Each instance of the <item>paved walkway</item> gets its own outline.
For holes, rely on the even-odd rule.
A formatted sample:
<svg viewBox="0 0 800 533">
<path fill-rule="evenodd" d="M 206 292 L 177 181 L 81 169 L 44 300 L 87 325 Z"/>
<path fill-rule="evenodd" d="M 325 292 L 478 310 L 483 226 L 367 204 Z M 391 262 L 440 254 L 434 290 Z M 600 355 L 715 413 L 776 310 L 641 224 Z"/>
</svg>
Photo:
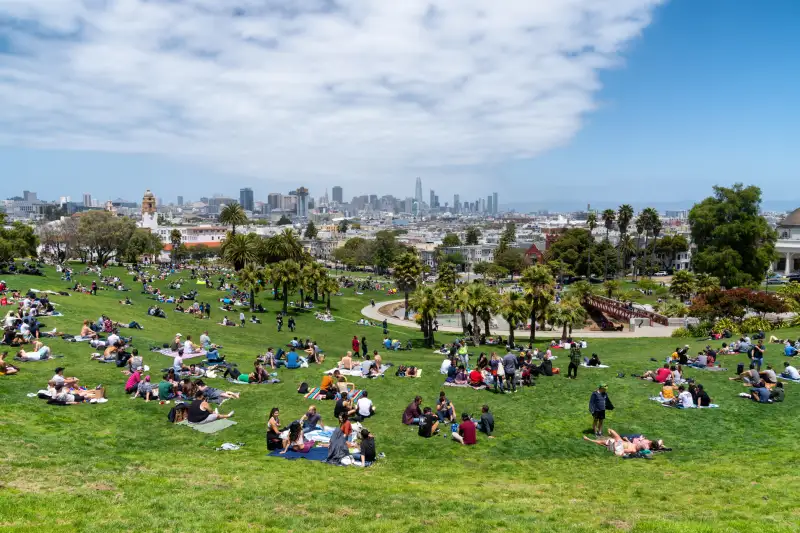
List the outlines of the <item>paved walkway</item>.
<svg viewBox="0 0 800 533">
<path fill-rule="evenodd" d="M 655 326 L 639 328 L 633 332 L 626 329 L 621 332 L 593 331 L 573 329 L 572 338 L 669 338 L 676 327 Z M 403 299 L 376 302 L 375 307 L 367 306 L 360 311 L 363 315 L 371 320 L 382 321 L 386 319 L 389 324 L 418 330 L 419 326 L 412 320 L 406 320 L 382 314 L 378 310 L 385 306 L 400 303 L 405 303 Z M 536 338 L 561 338 L 561 330 L 556 331 L 536 331 Z M 458 327 L 440 326 L 438 332 L 446 332 L 462 334 L 462 329 Z M 529 337 L 529 330 L 519 330 L 515 332 L 516 338 L 521 340 Z M 509 331 L 492 329 L 492 335 L 509 336 Z"/>
</svg>

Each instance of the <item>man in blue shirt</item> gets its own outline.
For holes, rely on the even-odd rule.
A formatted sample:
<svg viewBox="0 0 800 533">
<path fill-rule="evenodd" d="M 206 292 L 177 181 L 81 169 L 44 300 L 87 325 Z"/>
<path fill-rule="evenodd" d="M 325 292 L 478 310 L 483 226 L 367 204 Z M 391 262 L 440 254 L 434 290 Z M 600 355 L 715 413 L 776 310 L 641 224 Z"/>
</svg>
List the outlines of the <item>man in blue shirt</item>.
<svg viewBox="0 0 800 533">
<path fill-rule="evenodd" d="M 286 354 L 286 369 L 295 369 L 300 368 L 299 356 L 298 355 L 293 348 Z"/>
<path fill-rule="evenodd" d="M 770 403 L 770 390 L 766 386 L 766 382 L 762 380 L 756 387 L 750 389 L 751 394 L 754 400 L 760 403 Z"/>
</svg>

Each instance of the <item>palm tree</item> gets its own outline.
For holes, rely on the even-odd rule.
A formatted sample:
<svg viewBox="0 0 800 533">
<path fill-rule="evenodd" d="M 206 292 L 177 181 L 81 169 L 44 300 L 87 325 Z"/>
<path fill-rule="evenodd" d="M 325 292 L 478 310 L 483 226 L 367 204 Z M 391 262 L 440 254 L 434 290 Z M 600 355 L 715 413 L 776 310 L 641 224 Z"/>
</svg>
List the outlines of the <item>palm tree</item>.
<svg viewBox="0 0 800 533">
<path fill-rule="evenodd" d="M 288 313 L 288 300 L 289 292 L 294 290 L 297 286 L 300 280 L 300 267 L 298 263 L 292 260 L 288 259 L 276 263 L 271 269 L 272 283 L 281 287 L 283 294 L 283 312 Z"/>
<path fill-rule="evenodd" d="M 637 232 L 639 228 L 639 222 L 641 222 L 645 238 L 645 242 L 644 249 L 646 258 L 648 255 L 648 249 L 649 233 L 653 230 L 657 219 L 658 221 L 658 213 L 654 208 L 648 207 L 641 212 L 637 221 Z M 647 269 L 649 274 L 649 264 Z"/>
<path fill-rule="evenodd" d="M 712 292 L 720 288 L 720 280 L 716 277 L 703 273 L 696 276 L 696 293 L 699 295 L 708 294 L 706 293 Z"/>
<path fill-rule="evenodd" d="M 455 268 L 453 264 L 448 262 L 440 262 L 438 268 L 437 285 L 446 291 L 445 293 L 445 297 L 454 290 L 456 286 L 457 276 Z"/>
<path fill-rule="evenodd" d="M 634 211 L 632 206 L 628 204 L 623 204 L 619 209 L 617 215 L 617 223 L 620 233 L 620 244 L 628 237 L 627 232 L 634 215 Z M 621 255 L 622 266 L 621 270 L 624 272 L 626 253 L 627 251 L 619 247 L 618 248 L 618 255 Z M 618 256 L 618 261 L 621 259 Z"/>
<path fill-rule="evenodd" d="M 626 269 L 627 262 L 627 258 L 631 255 L 636 252 L 636 244 L 632 236 L 625 234 L 620 236 L 621 237 L 619 242 L 617 246 L 618 254 L 622 259 L 622 270 Z"/>
<path fill-rule="evenodd" d="M 594 240 L 592 235 L 593 231 L 597 226 L 597 216 L 595 212 L 590 212 L 587 217 L 587 226 L 589 229 L 589 245 L 587 249 L 588 254 L 587 265 L 587 279 L 591 279 L 591 249 L 594 243 Z"/>
<path fill-rule="evenodd" d="M 303 280 L 303 285 L 309 292 L 313 291 L 315 301 L 319 299 L 320 286 L 324 283 L 324 279 L 328 276 L 328 270 L 322 265 L 315 261 L 311 261 L 303 266 L 301 273 Z"/>
<path fill-rule="evenodd" d="M 487 336 L 491 335 L 490 329 L 490 325 L 493 314 L 498 311 L 500 304 L 499 294 L 493 289 L 480 282 L 479 285 L 483 287 L 481 294 L 481 299 L 479 309 L 479 315 L 484 324 L 484 332 Z"/>
<path fill-rule="evenodd" d="M 224 206 L 220 213 L 219 218 L 220 223 L 226 226 L 230 225 L 232 228 L 231 233 L 236 236 L 236 226 L 246 224 L 248 220 L 244 210 L 240 204 L 236 202 Z"/>
<path fill-rule="evenodd" d="M 466 283 L 455 288 L 454 292 L 452 294 L 452 301 L 453 305 L 460 315 L 463 336 L 467 334 L 468 330 L 466 315 L 466 311 L 468 304 L 468 291 L 467 293 L 468 286 Z"/>
<path fill-rule="evenodd" d="M 298 262 L 303 262 L 307 259 L 302 244 L 292 229 L 286 228 L 280 233 L 269 238 L 265 241 L 261 250 L 263 263 L 271 263 L 286 260 L 292 260 Z"/>
<path fill-rule="evenodd" d="M 429 347 L 435 347 L 433 323 L 436 318 L 438 310 L 442 308 L 443 302 L 441 291 L 436 287 L 429 285 L 422 285 L 415 290 L 410 299 L 410 304 L 415 310 L 419 318 L 425 341 L 425 345 Z"/>
<path fill-rule="evenodd" d="M 260 292 L 264 285 L 264 271 L 256 267 L 251 262 L 238 272 L 239 280 L 239 284 L 242 290 L 249 292 L 250 300 L 250 310 L 255 312 L 255 295 Z"/>
<path fill-rule="evenodd" d="M 466 285 L 463 290 L 462 301 L 462 312 L 466 312 L 471 316 L 472 322 L 472 336 L 474 345 L 478 346 L 480 342 L 481 331 L 479 319 L 487 298 L 484 292 L 489 289 L 483 284 L 479 282 L 475 282 Z"/>
<path fill-rule="evenodd" d="M 654 262 L 655 260 L 656 246 L 658 242 L 658 238 L 663 228 L 662 223 L 657 213 L 656 214 L 655 210 L 652 216 L 651 226 L 651 230 L 653 234 L 653 245 L 652 258 Z"/>
<path fill-rule="evenodd" d="M 256 262 L 258 258 L 259 237 L 255 233 L 245 234 L 234 234 L 230 231 L 221 245 L 221 256 L 223 260 L 233 266 L 235 270 L 239 271 L 247 264 Z"/>
<path fill-rule="evenodd" d="M 530 342 L 535 341 L 535 328 L 538 317 L 542 314 L 549 304 L 554 299 L 555 289 L 555 282 L 553 277 L 548 268 L 542 265 L 535 265 L 528 268 L 524 271 L 520 282 L 524 290 L 531 320 L 531 327 Z"/>
<path fill-rule="evenodd" d="M 394 266 L 393 276 L 400 290 L 404 291 L 405 300 L 404 319 L 407 320 L 409 312 L 409 293 L 414 290 L 421 281 L 424 270 L 421 262 L 419 258 L 415 253 L 407 252 L 399 257 Z"/>
<path fill-rule="evenodd" d="M 521 293 L 514 291 L 507 291 L 502 295 L 499 308 L 500 313 L 509 325 L 509 345 L 513 347 L 515 344 L 515 330 L 517 326 L 525 322 L 529 315 L 529 308 L 524 297 Z"/>
<path fill-rule="evenodd" d="M 331 295 L 337 293 L 340 288 L 338 281 L 331 277 L 326 277 L 319 286 L 319 290 L 327 297 L 327 309 L 330 310 L 331 308 Z"/>
<path fill-rule="evenodd" d="M 603 221 L 604 225 L 606 229 L 606 242 L 609 242 L 609 237 L 610 229 L 612 229 L 616 219 L 616 212 L 612 209 L 607 209 L 602 212 L 601 217 Z M 604 252 L 605 256 L 605 260 L 604 279 L 607 279 L 608 263 L 607 250 Z"/>
<path fill-rule="evenodd" d="M 590 282 L 582 280 L 571 285 L 571 293 L 577 297 L 579 301 L 583 302 L 587 300 L 591 296 L 595 294 L 595 290 Z"/>
<path fill-rule="evenodd" d="M 640 262 L 639 261 L 639 257 L 641 249 L 641 239 L 643 233 L 646 239 L 647 222 L 645 212 L 641 212 L 637 218 L 635 224 L 637 233 L 637 237 L 636 256 L 634 260 L 634 281 L 636 281 L 638 267 Z"/>
<path fill-rule="evenodd" d="M 562 340 L 565 340 L 572 332 L 573 327 L 579 326 L 584 324 L 588 314 L 580 302 L 575 298 L 567 297 L 557 304 L 551 306 L 550 313 L 550 319 L 554 325 L 562 327 Z"/>
<path fill-rule="evenodd" d="M 181 232 L 177 229 L 173 229 L 170 233 L 170 239 L 172 256 L 172 260 L 174 263 L 177 256 L 178 250 L 181 245 L 182 241 L 182 237 Z"/>
</svg>

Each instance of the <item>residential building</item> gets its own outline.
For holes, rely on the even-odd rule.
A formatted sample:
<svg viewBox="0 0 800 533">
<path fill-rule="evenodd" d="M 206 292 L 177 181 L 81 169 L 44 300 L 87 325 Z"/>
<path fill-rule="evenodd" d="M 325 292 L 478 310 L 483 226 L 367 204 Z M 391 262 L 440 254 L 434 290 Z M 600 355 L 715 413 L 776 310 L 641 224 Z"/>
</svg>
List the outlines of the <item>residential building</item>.
<svg viewBox="0 0 800 533">
<path fill-rule="evenodd" d="M 184 203 L 184 199 L 183 196 L 179 196 L 181 195 L 177 196 L 177 205 L 180 207 L 182 207 Z"/>
<path fill-rule="evenodd" d="M 460 253 L 466 261 L 465 268 L 470 271 L 476 263 L 483 262 L 494 262 L 494 254 L 498 244 L 485 243 L 487 244 L 469 245 L 464 245 L 453 247 L 442 248 L 442 253 L 449 255 Z"/>
<path fill-rule="evenodd" d="M 772 270 L 783 275 L 788 275 L 800 271 L 800 207 L 785 217 L 777 226 L 778 239 L 776 243 L 776 252 L 779 258 L 772 266 Z"/>
<path fill-rule="evenodd" d="M 279 193 L 270 193 L 268 196 L 267 206 L 268 210 L 276 210 L 282 208 L 282 200 L 283 196 Z"/>
</svg>

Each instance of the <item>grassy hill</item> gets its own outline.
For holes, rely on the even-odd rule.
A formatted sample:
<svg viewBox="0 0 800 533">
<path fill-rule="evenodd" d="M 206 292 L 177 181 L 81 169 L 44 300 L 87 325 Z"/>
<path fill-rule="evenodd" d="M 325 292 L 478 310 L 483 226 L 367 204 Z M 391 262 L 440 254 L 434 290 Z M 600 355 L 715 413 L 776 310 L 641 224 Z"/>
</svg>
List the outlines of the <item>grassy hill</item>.
<svg viewBox="0 0 800 533">
<path fill-rule="evenodd" d="M 226 402 L 223 412 L 235 407 L 237 425 L 210 436 L 167 422 L 169 406 L 128 399 L 123 390 L 125 378 L 115 366 L 89 361 L 90 346 L 53 339 L 48 344 L 64 359 L 22 364 L 20 374 L 0 378 L 0 531 L 72 530 L 119 531 L 346 531 L 350 532 L 445 531 L 791 531 L 799 529 L 797 455 L 799 385 L 789 384 L 784 404 L 760 405 L 736 397 L 744 387 L 727 379 L 744 356 L 723 357 L 728 372 L 686 371 L 702 383 L 720 409 L 682 411 L 664 408 L 647 398 L 658 393 L 657 385 L 617 375 L 652 368 L 682 340 L 664 339 L 595 340 L 587 352 L 597 352 L 611 370 L 580 369 L 578 380 L 540 377 L 537 386 L 507 396 L 468 389 L 446 389 L 458 411 L 478 414 L 481 405 L 488 402 L 497 419 L 496 440 L 479 437 L 478 445 L 464 448 L 445 438 L 422 439 L 400 422 L 403 409 L 419 393 L 427 406 L 434 403 L 443 381 L 438 371 L 442 358 L 426 349 L 384 354 L 384 360 L 420 366 L 425 370 L 421 379 L 386 378 L 361 382 L 376 404 L 377 415 L 367 423 L 386 458 L 368 470 L 266 457 L 265 419 L 270 407 L 280 406 L 283 424 L 300 417 L 310 404 L 295 389 L 304 380 L 315 386 L 349 346 L 352 335 L 367 336 L 371 350 L 380 347 L 381 330 L 355 326 L 360 310 L 372 299 L 391 299 L 376 291 L 358 296 L 347 290 L 333 301 L 335 323 L 322 323 L 308 313 L 297 316 L 298 337 L 316 339 L 331 363 L 300 370 L 278 370 L 282 384 L 238 386 L 212 379 L 210 385 L 242 391 L 241 400 Z M 199 320 L 168 310 L 167 320 L 145 316 L 149 301 L 124 269 L 109 269 L 132 288 L 133 307 L 118 305 L 125 293 L 105 289 L 96 295 L 52 296 L 66 317 L 44 319 L 46 326 L 77 334 L 82 320 L 105 314 L 120 322 L 136 320 L 146 329 L 134 332 L 134 346 L 144 353 L 154 381 L 172 359 L 147 352 L 148 346 L 167 342 L 178 332 L 198 338 L 204 328 L 240 368 L 251 368 L 256 353 L 286 344 L 293 334 L 275 332 L 275 312 L 281 306 L 264 293 L 257 298 L 268 309 L 263 324 L 231 329 L 216 325 L 223 313 L 215 304 L 222 293 L 200 287 L 199 301 L 212 301 L 212 320 Z M 591 423 L 587 410 L 588 397 L 599 381 L 607 381 L 616 410 L 608 414 L 607 427 L 664 439 L 674 451 L 649 460 L 622 460 L 580 438 Z M 109 403 L 56 408 L 26 395 L 43 387 L 58 365 L 87 385 L 104 384 Z M 11 288 L 65 290 L 68 286 L 50 269 L 46 277 L 4 276 Z M 770 345 L 765 361 L 780 368 L 785 358 L 778 346 Z M 317 402 L 325 423 L 332 423 L 333 402 Z M 420 341 L 419 331 L 397 329 L 392 337 Z M 235 453 L 214 451 L 222 442 L 245 442 Z M 777 335 L 795 338 L 800 330 L 784 330 Z M 706 343 L 691 342 L 694 352 Z M 567 367 L 563 356 L 555 366 Z M 94 278 L 77 276 L 85 284 Z M 440 343 L 452 338 L 439 334 Z M 169 281 L 155 283 L 164 289 Z"/>
</svg>

